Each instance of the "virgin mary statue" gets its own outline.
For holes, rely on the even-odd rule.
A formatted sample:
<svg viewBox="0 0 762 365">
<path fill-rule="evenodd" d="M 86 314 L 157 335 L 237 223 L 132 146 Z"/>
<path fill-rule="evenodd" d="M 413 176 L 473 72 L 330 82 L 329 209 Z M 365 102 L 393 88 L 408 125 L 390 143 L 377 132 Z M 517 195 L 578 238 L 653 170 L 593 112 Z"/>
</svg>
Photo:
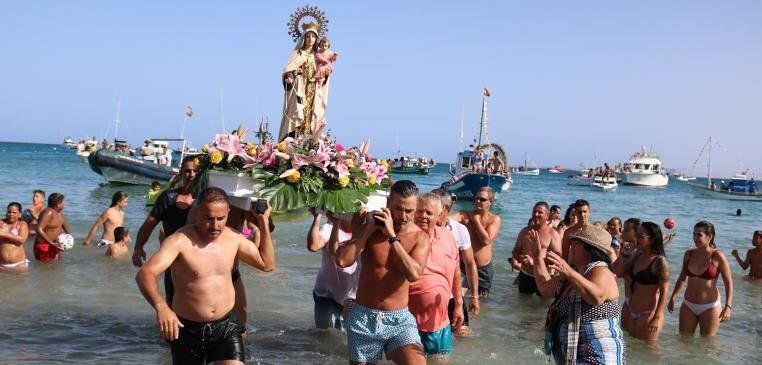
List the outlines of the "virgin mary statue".
<svg viewBox="0 0 762 365">
<path fill-rule="evenodd" d="M 324 117 L 328 99 L 329 81 L 328 76 L 323 80 L 314 80 L 313 76 L 316 69 L 315 55 L 317 48 L 318 38 L 321 33 L 318 23 L 311 22 L 302 24 L 302 31 L 283 71 L 282 78 L 284 89 L 284 99 L 283 114 L 279 130 L 278 141 L 282 140 L 289 136 L 295 137 L 302 134 L 310 134 L 319 129 L 326 122 Z"/>
</svg>

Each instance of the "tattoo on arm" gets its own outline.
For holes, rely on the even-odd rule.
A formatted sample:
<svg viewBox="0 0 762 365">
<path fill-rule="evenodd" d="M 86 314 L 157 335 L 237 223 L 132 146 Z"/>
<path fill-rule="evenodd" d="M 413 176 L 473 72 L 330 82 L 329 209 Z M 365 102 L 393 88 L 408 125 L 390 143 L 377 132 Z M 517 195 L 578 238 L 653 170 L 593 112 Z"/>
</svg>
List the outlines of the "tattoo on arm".
<svg viewBox="0 0 762 365">
<path fill-rule="evenodd" d="M 670 276 L 669 265 L 665 257 L 659 256 L 654 264 L 654 269 L 655 273 L 661 282 L 669 281 Z"/>
</svg>

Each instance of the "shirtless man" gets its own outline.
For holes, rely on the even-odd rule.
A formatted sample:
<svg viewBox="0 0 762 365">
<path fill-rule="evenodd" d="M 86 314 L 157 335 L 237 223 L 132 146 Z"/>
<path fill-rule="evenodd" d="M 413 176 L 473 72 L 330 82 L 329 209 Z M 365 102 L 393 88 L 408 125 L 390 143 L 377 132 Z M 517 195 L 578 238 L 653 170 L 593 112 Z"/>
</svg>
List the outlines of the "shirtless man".
<svg viewBox="0 0 762 365">
<path fill-rule="evenodd" d="M 39 189 L 33 191 L 33 199 L 32 206 L 24 210 L 21 217 L 27 224 L 29 228 L 31 234 L 36 234 L 36 228 L 38 224 L 39 215 L 44 208 L 45 192 Z"/>
<path fill-rule="evenodd" d="M 105 210 L 91 228 L 83 243 L 85 245 L 89 245 L 93 237 L 97 232 L 98 226 L 103 225 L 103 231 L 102 236 L 98 244 L 99 247 L 109 245 L 115 242 L 114 229 L 117 227 L 123 226 L 125 214 L 124 211 L 128 203 L 128 198 L 127 194 L 121 191 L 118 191 L 113 195 L 110 207 Z"/>
<path fill-rule="evenodd" d="M 387 358 L 398 364 L 425 364 L 425 359 L 415 319 L 408 309 L 409 283 L 418 280 L 424 270 L 431 248 L 431 242 L 427 235 L 412 222 L 418 203 L 418 190 L 414 183 L 408 180 L 401 180 L 392 185 L 386 209 L 362 214 L 363 223 L 354 230 L 352 239 L 338 248 L 336 254 L 336 264 L 341 267 L 347 267 L 360 260 L 361 270 L 355 304 L 352 305 L 347 323 L 347 335 L 350 364 L 377 363 L 384 351 Z"/>
<path fill-rule="evenodd" d="M 479 291 L 478 295 L 481 297 L 488 297 L 491 288 L 494 271 L 492 263 L 492 246 L 495 241 L 500 230 L 501 222 L 501 218 L 497 215 L 488 211 L 494 203 L 495 192 L 488 187 L 482 187 L 475 196 L 475 208 L 472 212 L 466 211 L 460 211 L 450 217 L 457 222 L 464 224 L 468 229 L 471 236 L 471 240 L 475 259 L 478 269 Z"/>
<path fill-rule="evenodd" d="M 29 261 L 26 257 L 23 245 L 28 237 L 29 231 L 27 223 L 20 219 L 22 207 L 18 202 L 12 202 L 7 207 L 6 218 L 0 221 L 0 271 L 5 270 L 17 270 L 22 271 L 27 269 Z"/>
<path fill-rule="evenodd" d="M 53 193 L 48 198 L 48 206 L 40 213 L 37 230 L 37 236 L 34 244 L 33 251 L 36 260 L 46 263 L 50 262 L 61 257 L 61 250 L 56 240 L 62 231 L 71 235 L 71 230 L 65 217 L 62 212 L 64 208 L 64 195 L 57 193 Z"/>
<path fill-rule="evenodd" d="M 749 274 L 746 278 L 750 281 L 762 282 L 762 231 L 758 230 L 753 232 L 752 242 L 753 248 L 748 250 L 746 256 L 745 261 L 741 259 L 737 249 L 732 250 L 732 256 L 735 257 L 742 269 L 745 270 L 751 267 Z"/>
<path fill-rule="evenodd" d="M 577 223 L 567 228 L 564 232 L 562 242 L 562 257 L 566 260 L 568 260 L 569 247 L 571 236 L 578 232 L 583 226 L 590 224 L 589 219 L 591 212 L 589 203 L 583 199 L 578 199 L 573 205 Z"/>
<path fill-rule="evenodd" d="M 557 205 L 552 205 L 550 208 L 550 216 L 548 220 L 548 224 L 553 228 L 556 229 L 561 222 L 561 207 Z"/>
<path fill-rule="evenodd" d="M 261 231 L 261 242 L 259 248 L 251 241 L 226 226 L 229 206 L 226 193 L 218 188 L 207 188 L 198 197 L 199 203 L 195 223 L 184 227 L 166 238 L 159 250 L 137 273 L 136 280 L 141 293 L 155 309 L 161 334 L 169 341 L 174 364 L 205 364 L 209 362 L 218 362 L 228 364 L 244 364 L 244 345 L 241 335 L 244 330 L 233 312 L 235 293 L 231 276 L 236 258 L 267 273 L 275 268 L 274 248 L 268 228 Z M 176 289 L 176 299 L 170 307 L 158 290 L 157 277 L 167 269 L 171 270 Z M 264 214 L 258 214 L 251 209 L 261 227 L 268 227 L 271 208 L 269 204 Z"/>
<path fill-rule="evenodd" d="M 560 254 L 561 252 L 561 239 L 559 235 L 551 225 L 547 224 L 549 216 L 549 208 L 547 202 L 541 201 L 534 204 L 530 225 L 524 228 L 519 232 L 510 262 L 513 268 L 519 271 L 518 281 L 519 287 L 519 292 L 523 294 L 536 294 L 541 295 L 537 288 L 534 276 L 534 265 L 530 249 L 534 241 L 530 240 L 530 235 L 535 235 L 539 236 L 539 241 L 542 247 Z"/>
<path fill-rule="evenodd" d="M 139 229 L 132 258 L 133 264 L 138 267 L 142 266 L 146 258 L 144 247 L 155 227 L 161 222 L 166 237 L 174 233 L 185 225 L 194 199 L 191 193 L 190 188 L 196 174 L 192 157 L 186 157 L 181 165 L 180 176 L 182 183 L 181 187 L 164 191 L 157 199 L 154 206 L 142 225 Z M 164 277 L 165 291 L 168 303 L 172 304 L 173 291 L 171 271 L 167 271 Z"/>
</svg>

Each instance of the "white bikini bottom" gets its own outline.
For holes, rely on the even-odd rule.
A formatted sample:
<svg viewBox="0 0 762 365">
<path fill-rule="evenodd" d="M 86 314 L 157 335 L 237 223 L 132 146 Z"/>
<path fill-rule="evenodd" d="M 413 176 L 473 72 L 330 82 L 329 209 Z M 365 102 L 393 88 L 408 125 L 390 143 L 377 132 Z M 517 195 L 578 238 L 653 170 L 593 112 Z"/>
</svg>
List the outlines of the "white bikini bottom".
<svg viewBox="0 0 762 365">
<path fill-rule="evenodd" d="M 22 265 L 26 265 L 30 263 L 31 262 L 27 259 L 25 259 L 16 263 L 10 264 L 0 264 L 0 268 L 7 269 L 12 269 Z"/>
<path fill-rule="evenodd" d="M 718 299 L 714 302 L 703 304 L 696 304 L 691 302 L 686 299 L 683 300 L 683 304 L 687 306 L 694 314 L 696 316 L 700 316 L 704 312 L 708 310 L 721 305 L 720 298 L 718 295 Z"/>
</svg>

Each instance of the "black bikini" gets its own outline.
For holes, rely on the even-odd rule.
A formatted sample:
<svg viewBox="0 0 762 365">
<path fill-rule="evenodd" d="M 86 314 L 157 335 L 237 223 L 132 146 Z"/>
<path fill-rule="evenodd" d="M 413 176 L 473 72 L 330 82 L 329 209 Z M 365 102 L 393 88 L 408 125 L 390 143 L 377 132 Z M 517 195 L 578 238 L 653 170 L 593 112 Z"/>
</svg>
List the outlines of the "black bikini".
<svg viewBox="0 0 762 365">
<path fill-rule="evenodd" d="M 634 272 L 635 268 L 635 264 L 636 258 L 632 265 L 630 269 L 630 276 L 632 280 L 631 285 L 631 290 L 634 289 L 634 284 L 637 283 L 641 285 L 657 285 L 659 282 L 659 277 L 650 270 L 655 261 L 659 259 L 658 255 L 656 258 L 652 259 L 648 266 L 644 269 L 636 273 Z"/>
</svg>

